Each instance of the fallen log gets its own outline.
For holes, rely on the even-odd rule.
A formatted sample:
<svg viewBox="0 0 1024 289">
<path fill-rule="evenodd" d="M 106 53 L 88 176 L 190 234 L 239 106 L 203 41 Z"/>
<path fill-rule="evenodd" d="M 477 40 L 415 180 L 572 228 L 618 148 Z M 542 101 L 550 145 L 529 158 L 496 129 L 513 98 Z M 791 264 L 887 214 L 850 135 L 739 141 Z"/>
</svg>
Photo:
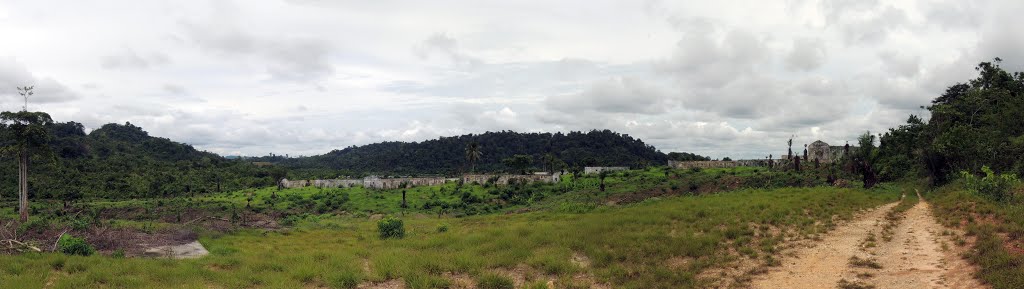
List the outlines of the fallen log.
<svg viewBox="0 0 1024 289">
<path fill-rule="evenodd" d="M 3 240 L 1 241 L 0 242 L 5 241 L 9 242 L 9 248 L 14 249 L 14 244 L 16 244 L 22 247 L 30 249 L 37 252 L 42 252 L 42 250 L 37 247 L 12 239 Z"/>
</svg>

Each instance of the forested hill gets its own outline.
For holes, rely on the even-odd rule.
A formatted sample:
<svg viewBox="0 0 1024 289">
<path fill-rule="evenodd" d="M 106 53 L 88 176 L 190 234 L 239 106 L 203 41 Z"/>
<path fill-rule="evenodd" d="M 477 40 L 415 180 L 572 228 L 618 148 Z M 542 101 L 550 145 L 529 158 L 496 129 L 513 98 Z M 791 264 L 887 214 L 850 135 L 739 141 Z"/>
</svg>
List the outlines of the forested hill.
<svg viewBox="0 0 1024 289">
<path fill-rule="evenodd" d="M 255 166 L 248 162 L 226 159 L 216 154 L 197 150 L 189 145 L 151 136 L 141 128 L 130 124 L 107 124 L 86 134 L 82 124 L 73 122 L 47 124 L 51 156 L 39 155 L 32 158 L 30 168 L 30 193 L 48 198 L 72 198 L 97 196 L 118 197 L 166 196 L 275 185 L 275 179 L 286 175 L 283 168 Z M 9 156 L 4 156 L 0 165 L 0 196 L 13 196 L 17 189 L 17 162 Z"/>
<path fill-rule="evenodd" d="M 531 167 L 540 170 L 550 167 L 551 154 L 554 158 L 555 165 L 567 168 L 586 166 L 625 166 L 660 165 L 666 162 L 668 156 L 639 139 L 607 130 L 594 130 L 589 132 L 549 133 L 522 133 L 506 131 L 446 137 L 420 142 L 384 142 L 335 150 L 323 155 L 283 160 L 280 164 L 291 169 L 322 169 L 346 171 L 357 173 L 412 174 L 452 174 L 470 170 L 466 155 L 466 149 L 469 144 L 475 142 L 479 144 L 481 156 L 476 165 L 476 172 L 490 172 L 505 171 L 509 169 L 502 161 L 517 155 L 527 155 L 532 158 Z"/>
<path fill-rule="evenodd" d="M 291 158 L 276 156 L 230 159 L 211 153 L 197 150 L 190 145 L 150 135 L 141 128 L 130 123 L 105 125 L 87 134 L 82 124 L 73 122 L 47 124 L 49 154 L 33 155 L 30 166 L 30 193 L 35 197 L 72 199 L 84 197 L 103 197 L 120 198 L 186 195 L 271 186 L 281 177 L 298 178 L 379 175 L 455 175 L 469 170 L 466 154 L 467 144 L 478 142 L 482 157 L 476 162 L 476 172 L 512 171 L 513 166 L 523 169 L 545 170 L 552 166 L 558 169 L 569 169 L 587 166 L 626 166 L 663 165 L 667 159 L 707 159 L 701 156 L 686 153 L 666 155 L 638 139 L 610 131 L 571 132 L 567 134 L 500 132 L 448 137 L 420 142 L 386 142 L 348 148 L 313 157 Z M 0 199 L 16 195 L 18 162 L 9 155 L 0 157 Z M 515 158 L 530 160 L 524 165 L 511 165 L 503 160 Z M 0 141 L 9 142 L 7 134 Z"/>
</svg>

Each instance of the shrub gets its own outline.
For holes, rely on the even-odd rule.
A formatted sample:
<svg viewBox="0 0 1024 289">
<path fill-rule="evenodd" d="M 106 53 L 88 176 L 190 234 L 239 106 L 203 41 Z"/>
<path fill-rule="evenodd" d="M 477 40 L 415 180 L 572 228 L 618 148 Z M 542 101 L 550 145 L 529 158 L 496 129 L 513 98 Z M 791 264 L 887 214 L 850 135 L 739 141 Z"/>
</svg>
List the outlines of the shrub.
<svg viewBox="0 0 1024 289">
<path fill-rule="evenodd" d="M 117 249 L 112 253 L 111 257 L 120 259 L 125 258 L 125 251 L 122 249 Z"/>
<path fill-rule="evenodd" d="M 69 234 L 65 234 L 59 239 L 58 244 L 58 250 L 65 254 L 72 255 L 76 255 L 87 256 L 92 255 L 95 251 L 83 238 L 74 237 Z"/>
<path fill-rule="evenodd" d="M 995 199 L 997 201 L 1006 201 L 1011 197 L 1010 190 L 1013 186 L 1020 182 L 1015 174 L 996 174 L 987 166 L 983 166 L 981 170 L 985 173 L 985 177 L 980 178 L 966 171 L 961 171 L 961 175 L 964 180 L 965 187 L 968 191 Z"/>
<path fill-rule="evenodd" d="M 378 229 L 381 239 L 387 239 L 391 238 L 400 239 L 404 237 L 405 233 L 403 221 L 399 219 L 392 217 L 388 217 L 379 221 L 378 222 Z"/>
<path fill-rule="evenodd" d="M 449 224 L 445 223 L 443 223 L 439 225 L 437 229 L 437 232 L 442 233 L 447 232 L 449 229 Z"/>
<path fill-rule="evenodd" d="M 485 274 L 479 278 L 478 283 L 478 287 L 482 289 L 510 289 L 514 288 L 514 283 L 510 278 L 503 276 L 495 274 Z"/>
</svg>

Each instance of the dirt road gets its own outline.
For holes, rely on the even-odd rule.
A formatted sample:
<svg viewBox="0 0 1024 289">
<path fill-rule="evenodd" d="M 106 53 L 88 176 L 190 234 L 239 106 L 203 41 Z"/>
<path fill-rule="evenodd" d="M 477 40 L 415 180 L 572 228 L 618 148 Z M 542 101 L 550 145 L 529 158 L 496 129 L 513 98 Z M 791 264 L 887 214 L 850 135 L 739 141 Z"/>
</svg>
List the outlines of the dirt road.
<svg viewBox="0 0 1024 289">
<path fill-rule="evenodd" d="M 914 289 L 935 288 L 987 288 L 971 277 L 973 268 L 958 256 L 958 250 L 943 233 L 954 234 L 937 223 L 932 215 L 928 203 L 921 201 L 901 214 L 894 213 L 892 217 L 886 218 L 887 214 L 896 207 L 897 203 L 888 204 L 864 213 L 850 222 L 837 228 L 811 247 L 796 249 L 794 256 L 784 258 L 781 265 L 754 279 L 751 285 L 756 288 L 910 288 Z"/>
</svg>

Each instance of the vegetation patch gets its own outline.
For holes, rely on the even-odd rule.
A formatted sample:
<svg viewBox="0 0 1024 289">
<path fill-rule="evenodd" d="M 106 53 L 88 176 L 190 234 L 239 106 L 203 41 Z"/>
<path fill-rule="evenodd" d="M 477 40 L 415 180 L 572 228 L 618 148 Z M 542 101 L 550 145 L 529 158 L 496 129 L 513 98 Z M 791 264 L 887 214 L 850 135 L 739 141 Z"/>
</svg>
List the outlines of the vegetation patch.
<svg viewBox="0 0 1024 289">
<path fill-rule="evenodd" d="M 405 231 L 404 222 L 400 219 L 392 217 L 388 217 L 378 221 L 377 226 L 380 239 L 402 239 L 405 235 Z"/>
</svg>

